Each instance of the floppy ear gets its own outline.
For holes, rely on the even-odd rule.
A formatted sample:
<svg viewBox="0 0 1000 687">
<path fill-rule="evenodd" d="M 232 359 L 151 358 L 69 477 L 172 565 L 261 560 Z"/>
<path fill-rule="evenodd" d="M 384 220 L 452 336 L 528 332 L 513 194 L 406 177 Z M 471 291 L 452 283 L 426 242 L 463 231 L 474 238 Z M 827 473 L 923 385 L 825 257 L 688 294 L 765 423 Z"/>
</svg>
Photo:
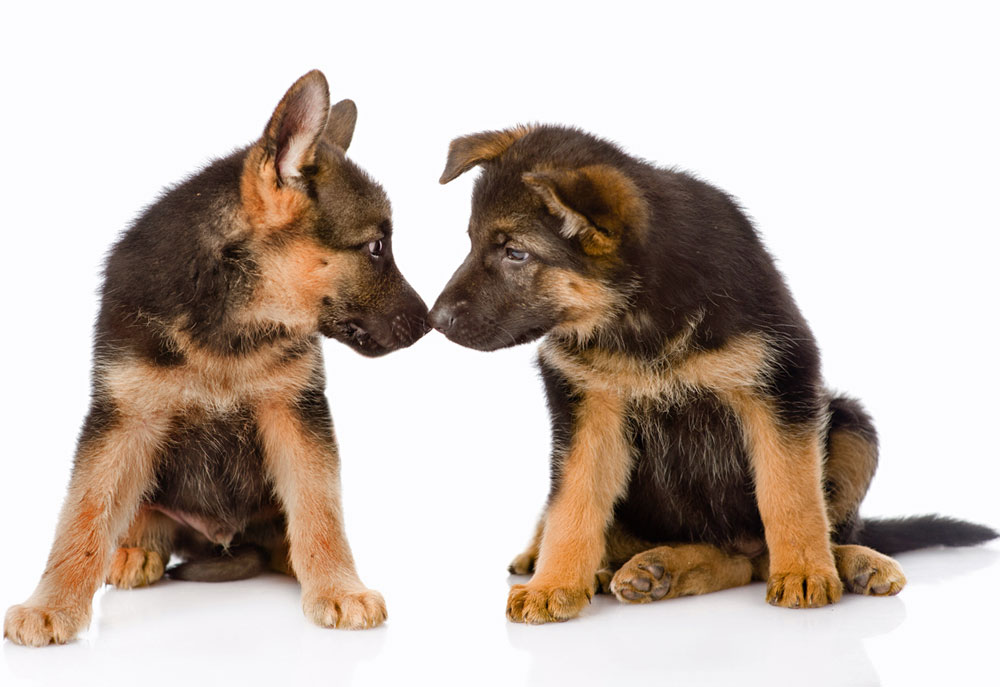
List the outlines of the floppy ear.
<svg viewBox="0 0 1000 687">
<path fill-rule="evenodd" d="M 440 184 L 446 184 L 478 164 L 494 159 L 500 156 L 513 144 L 531 131 L 532 127 L 522 125 L 510 129 L 499 131 L 487 131 L 456 138 L 450 143 L 448 157 L 445 168 L 439 180 Z"/>
<path fill-rule="evenodd" d="M 278 186 L 290 179 L 300 177 L 302 168 L 314 162 L 316 145 L 325 128 L 330 109 L 328 84 L 323 74 L 316 69 L 299 78 L 289 89 L 276 108 L 264 132 L 263 143 L 275 167 Z"/>
<path fill-rule="evenodd" d="M 566 238 L 578 237 L 587 253 L 593 255 L 604 255 L 616 249 L 627 231 L 643 231 L 648 221 L 648 206 L 634 182 L 616 168 L 606 165 L 593 165 L 574 169 L 537 170 L 521 175 L 524 182 L 540 196 L 552 214 L 563 219 L 564 223 L 561 232 Z"/>
<path fill-rule="evenodd" d="M 351 143 L 357 120 L 357 109 L 355 104 L 352 100 L 344 99 L 334 105 L 330 110 L 324 136 L 327 141 L 346 151 Z"/>
</svg>

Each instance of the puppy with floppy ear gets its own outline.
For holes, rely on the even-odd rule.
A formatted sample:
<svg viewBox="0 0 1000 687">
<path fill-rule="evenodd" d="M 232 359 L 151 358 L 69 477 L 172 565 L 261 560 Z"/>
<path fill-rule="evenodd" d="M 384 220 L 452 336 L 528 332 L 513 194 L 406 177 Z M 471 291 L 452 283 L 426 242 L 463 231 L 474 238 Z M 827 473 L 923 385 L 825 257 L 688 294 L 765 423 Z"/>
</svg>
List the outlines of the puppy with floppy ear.
<svg viewBox="0 0 1000 687">
<path fill-rule="evenodd" d="M 391 252 L 392 216 L 384 190 L 346 156 L 358 113 L 348 99 L 331 107 L 326 77 L 314 70 L 296 81 L 281 100 L 258 141 L 212 164 L 167 192 L 135 221 L 109 253 L 95 338 L 92 403 L 79 440 L 71 481 L 45 571 L 32 597 L 7 611 L 3 633 L 15 642 L 35 646 L 69 641 L 89 623 L 92 594 L 105 581 L 123 589 L 155 583 L 173 554 L 185 560 L 167 573 L 178 579 L 217 581 L 251 576 L 268 567 L 299 578 L 305 615 L 320 626 L 355 629 L 377 626 L 387 618 L 383 597 L 360 582 L 346 537 L 340 499 L 339 456 L 327 401 L 320 334 L 334 338 L 369 357 L 408 347 L 426 332 L 424 303 L 398 271 Z"/>
<path fill-rule="evenodd" d="M 836 602 L 844 591 L 880 596 L 898 593 L 906 577 L 887 553 L 936 544 L 971 544 L 997 536 L 990 528 L 934 516 L 887 521 L 863 520 L 857 514 L 877 464 L 877 440 L 871 420 L 857 401 L 828 392 L 820 376 L 819 353 L 811 332 L 751 223 L 727 195 L 687 174 L 659 168 L 627 155 L 615 145 L 573 128 L 537 125 L 464 136 L 451 143 L 442 184 L 478 165 L 484 168 L 474 187 L 469 232 L 473 247 L 430 311 L 429 323 L 454 342 L 483 351 L 543 338 L 538 357 L 552 421 L 552 482 L 547 504 L 530 546 L 511 564 L 511 573 L 535 575 L 510 590 L 506 614 L 514 622 L 542 623 L 574 618 L 597 590 L 613 593 L 622 602 L 639 603 L 713 591 L 747 583 L 755 576 L 767 580 L 767 601 L 783 607 L 814 607 Z"/>
</svg>

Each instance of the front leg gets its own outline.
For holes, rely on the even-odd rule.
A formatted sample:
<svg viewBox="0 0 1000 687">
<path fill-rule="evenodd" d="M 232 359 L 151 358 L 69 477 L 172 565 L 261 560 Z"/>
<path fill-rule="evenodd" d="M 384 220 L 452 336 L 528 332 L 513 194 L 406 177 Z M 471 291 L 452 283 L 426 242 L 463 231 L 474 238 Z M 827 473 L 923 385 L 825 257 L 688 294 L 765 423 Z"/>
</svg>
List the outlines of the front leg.
<svg viewBox="0 0 1000 687">
<path fill-rule="evenodd" d="M 78 447 L 68 493 L 59 518 L 55 538 L 44 573 L 34 593 L 24 604 L 11 607 L 5 616 L 4 636 L 19 644 L 39 646 L 70 641 L 89 624 L 93 594 L 106 578 L 115 546 L 137 510 L 141 497 L 153 481 L 155 457 L 168 430 L 169 422 L 167 416 L 151 416 L 134 413 L 108 402 L 95 402 L 85 423 Z"/>
<path fill-rule="evenodd" d="M 353 629 L 369 628 L 381 624 L 387 617 L 384 600 L 378 592 L 367 589 L 358 577 L 343 525 L 340 494 L 339 461 L 329 410 L 321 388 L 313 388 L 291 403 L 286 399 L 271 400 L 260 405 L 257 418 L 268 470 L 286 514 L 291 568 L 301 584 L 303 609 L 307 617 L 320 626 Z"/>
<path fill-rule="evenodd" d="M 631 453 L 624 431 L 625 404 L 620 395 L 613 392 L 588 389 L 580 393 L 574 412 L 573 427 L 568 449 L 557 467 L 541 538 L 535 574 L 528 584 L 512 586 L 508 599 L 507 613 L 509 620 L 536 624 L 569 619 L 576 616 L 593 595 L 595 576 L 604 556 L 605 546 L 605 531 L 612 518 L 614 505 L 626 489 L 631 467 Z"/>
<path fill-rule="evenodd" d="M 754 472 L 757 501 L 764 527 L 770 562 L 766 599 L 770 604 L 787 607 L 816 607 L 839 601 L 843 588 L 835 565 L 829 537 L 829 525 L 822 490 L 822 454 L 818 425 L 790 427 L 783 423 L 768 402 L 748 393 L 733 397 L 734 404 L 742 424 Z"/>
</svg>

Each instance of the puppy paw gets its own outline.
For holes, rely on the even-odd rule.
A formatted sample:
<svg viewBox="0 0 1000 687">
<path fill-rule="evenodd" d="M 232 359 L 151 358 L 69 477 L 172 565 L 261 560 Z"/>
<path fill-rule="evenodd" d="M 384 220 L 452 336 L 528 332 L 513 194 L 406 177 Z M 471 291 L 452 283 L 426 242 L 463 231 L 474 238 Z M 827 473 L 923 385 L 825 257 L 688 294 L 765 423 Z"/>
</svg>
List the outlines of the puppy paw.
<svg viewBox="0 0 1000 687">
<path fill-rule="evenodd" d="M 766 597 L 769 604 L 790 608 L 814 608 L 837 602 L 842 596 L 843 586 L 835 569 L 818 568 L 811 570 L 780 571 L 771 574 L 768 580 Z"/>
<path fill-rule="evenodd" d="M 672 578 L 670 573 L 661 562 L 654 558 L 644 559 L 642 555 L 637 555 L 618 570 L 611 581 L 610 590 L 619 601 L 626 603 L 647 603 L 665 598 L 670 594 Z"/>
<path fill-rule="evenodd" d="M 150 585 L 160 579 L 164 573 L 164 562 L 158 552 L 138 548 L 118 548 L 113 556 L 111 565 L 106 582 L 120 589 L 128 589 Z"/>
<path fill-rule="evenodd" d="M 13 606 L 7 611 L 4 624 L 4 636 L 15 643 L 27 646 L 39 647 L 51 644 L 63 644 L 71 640 L 88 625 L 90 616 L 90 607 L 59 607 L 25 604 Z"/>
<path fill-rule="evenodd" d="M 514 585 L 509 592 L 506 614 L 510 621 L 532 624 L 539 624 L 564 621 L 577 616 L 582 609 L 591 599 L 592 591 L 585 587 L 549 587 L 530 583 L 526 585 Z"/>
<path fill-rule="evenodd" d="M 612 594 L 611 583 L 615 574 L 615 570 L 610 567 L 605 567 L 598 571 L 595 576 L 595 594 Z"/>
<path fill-rule="evenodd" d="M 508 566 L 508 572 L 512 574 L 521 575 L 525 575 L 530 574 L 534 571 L 537 555 L 536 551 L 528 550 L 515 557 Z"/>
<path fill-rule="evenodd" d="M 857 594 L 881 596 L 891 596 L 900 592 L 907 582 L 900 565 L 893 559 L 866 547 L 855 545 L 842 545 L 834 549 L 838 572 L 847 590 Z"/>
<path fill-rule="evenodd" d="M 383 623 L 387 618 L 385 602 L 381 594 L 373 590 L 363 589 L 359 591 L 350 591 L 328 590 L 321 593 L 310 595 L 303 600 L 303 607 L 305 614 L 311 621 L 320 626 L 342 629 L 364 629 L 373 628 Z"/>
</svg>

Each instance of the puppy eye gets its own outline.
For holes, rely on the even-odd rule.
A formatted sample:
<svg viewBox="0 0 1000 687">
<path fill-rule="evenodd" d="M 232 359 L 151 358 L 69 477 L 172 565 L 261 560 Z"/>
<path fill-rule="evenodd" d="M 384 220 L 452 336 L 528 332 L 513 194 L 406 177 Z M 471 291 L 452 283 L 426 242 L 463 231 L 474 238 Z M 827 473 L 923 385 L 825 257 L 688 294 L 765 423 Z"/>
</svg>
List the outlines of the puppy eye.
<svg viewBox="0 0 1000 687">
<path fill-rule="evenodd" d="M 506 252 L 506 257 L 510 260 L 517 262 L 521 262 L 525 261 L 528 257 L 528 253 L 526 251 L 522 251 L 507 247 Z"/>
<path fill-rule="evenodd" d="M 384 251 L 384 246 L 383 241 L 381 239 L 370 242 L 367 247 L 372 257 L 378 257 L 382 255 Z"/>
</svg>

